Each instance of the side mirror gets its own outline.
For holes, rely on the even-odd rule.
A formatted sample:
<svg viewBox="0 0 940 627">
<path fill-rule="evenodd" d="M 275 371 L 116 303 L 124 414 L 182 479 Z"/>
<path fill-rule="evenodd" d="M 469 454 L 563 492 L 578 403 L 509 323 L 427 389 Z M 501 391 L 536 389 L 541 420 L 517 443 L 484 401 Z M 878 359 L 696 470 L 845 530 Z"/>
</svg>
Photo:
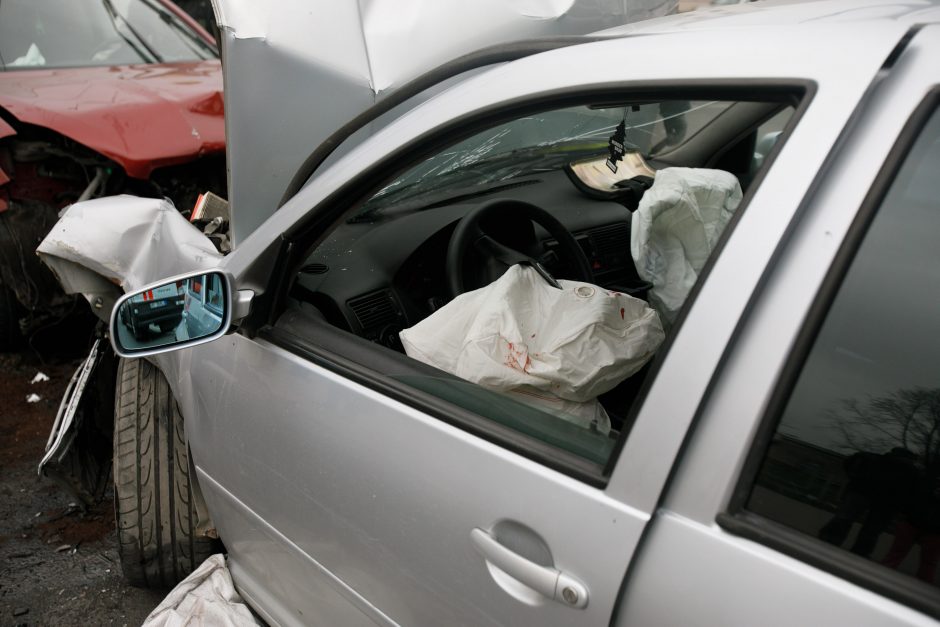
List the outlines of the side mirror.
<svg viewBox="0 0 940 627">
<path fill-rule="evenodd" d="M 213 271 L 184 274 L 147 287 L 122 297 L 113 308 L 110 323 L 111 342 L 116 353 L 123 357 L 138 357 L 155 354 L 208 342 L 226 333 L 231 324 L 233 306 L 231 285 L 228 276 L 221 272 Z"/>
</svg>

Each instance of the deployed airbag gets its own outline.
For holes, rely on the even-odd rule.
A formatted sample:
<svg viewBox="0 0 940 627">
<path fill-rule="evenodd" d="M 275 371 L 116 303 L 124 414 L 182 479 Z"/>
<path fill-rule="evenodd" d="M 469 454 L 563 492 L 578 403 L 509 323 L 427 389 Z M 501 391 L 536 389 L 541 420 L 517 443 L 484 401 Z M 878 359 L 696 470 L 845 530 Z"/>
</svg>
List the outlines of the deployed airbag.
<svg viewBox="0 0 940 627">
<path fill-rule="evenodd" d="M 197 627 L 202 626 L 225 627 L 236 627 L 250 625 L 260 625 L 235 589 L 223 554 L 215 554 L 206 559 L 202 564 L 185 579 L 176 586 L 145 620 L 142 627 Z"/>
<path fill-rule="evenodd" d="M 518 399 L 585 426 L 594 423 L 599 430 L 609 430 L 609 420 L 595 398 L 638 371 L 652 356 L 665 337 L 658 316 L 644 301 L 587 283 L 561 280 L 562 290 L 550 286 L 533 268 L 516 265 L 490 285 L 461 295 L 418 324 L 400 333 L 407 355 L 489 389 L 513 393 Z"/>
<path fill-rule="evenodd" d="M 741 201 L 742 193 L 740 185 L 735 176 L 727 172 L 713 169 L 667 168 L 657 172 L 652 187 L 646 191 L 632 217 L 631 251 L 639 276 L 655 286 L 649 292 L 649 303 L 659 312 L 667 323 L 673 322 L 725 227 Z"/>
</svg>

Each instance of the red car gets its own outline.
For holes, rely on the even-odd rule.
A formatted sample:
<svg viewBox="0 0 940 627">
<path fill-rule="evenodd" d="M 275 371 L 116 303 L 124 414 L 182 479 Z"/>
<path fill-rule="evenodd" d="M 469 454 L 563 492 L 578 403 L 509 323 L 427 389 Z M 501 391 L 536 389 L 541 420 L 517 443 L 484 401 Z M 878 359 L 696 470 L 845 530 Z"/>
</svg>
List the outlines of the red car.
<svg viewBox="0 0 940 627">
<path fill-rule="evenodd" d="M 191 209 L 198 193 L 208 190 L 225 195 L 225 144 L 221 70 L 215 38 L 170 0 L 5 0 L 0 5 L 0 225 L 0 351 L 12 347 L 21 335 L 64 316 L 73 308 L 73 297 L 64 295 L 51 274 L 32 252 L 57 219 L 60 208 L 79 200 L 123 193 L 170 198 L 179 209 Z"/>
</svg>

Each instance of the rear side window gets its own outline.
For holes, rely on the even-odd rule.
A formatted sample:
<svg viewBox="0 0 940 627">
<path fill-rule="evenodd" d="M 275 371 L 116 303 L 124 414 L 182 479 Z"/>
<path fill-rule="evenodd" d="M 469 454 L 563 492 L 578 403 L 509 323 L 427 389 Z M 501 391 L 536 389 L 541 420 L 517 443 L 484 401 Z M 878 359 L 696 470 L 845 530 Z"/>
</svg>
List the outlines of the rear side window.
<svg viewBox="0 0 940 627">
<path fill-rule="evenodd" d="M 934 112 L 910 151 L 875 216 L 825 318 L 785 408 L 745 506 L 749 510 L 882 566 L 935 587 L 940 586 L 940 327 L 940 114 Z"/>
</svg>

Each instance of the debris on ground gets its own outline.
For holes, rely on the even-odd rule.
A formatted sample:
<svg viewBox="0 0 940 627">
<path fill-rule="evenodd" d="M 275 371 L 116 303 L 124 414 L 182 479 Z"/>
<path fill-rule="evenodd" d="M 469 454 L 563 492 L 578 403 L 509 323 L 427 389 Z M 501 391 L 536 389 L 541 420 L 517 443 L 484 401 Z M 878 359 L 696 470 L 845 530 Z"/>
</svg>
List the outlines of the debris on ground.
<svg viewBox="0 0 940 627">
<path fill-rule="evenodd" d="M 37 403 L 42 400 L 42 397 L 37 394 L 33 393 L 32 393 L 28 395 L 27 394 L 26 401 L 28 403 Z"/>
<path fill-rule="evenodd" d="M 221 627 L 236 627 L 246 625 L 260 625 L 235 589 L 223 554 L 215 554 L 208 558 L 184 580 L 178 584 L 146 619 L 141 627 L 173 627 L 187 625 L 211 625 Z"/>
<path fill-rule="evenodd" d="M 50 379 L 42 384 L 42 398 L 34 403 L 14 402 L 27 396 L 33 375 L 37 372 L 37 357 L 25 352 L 20 354 L 0 353 L 0 399 L 10 400 L 0 408 L 0 625 L 139 625 L 167 592 L 137 589 L 124 584 L 120 568 L 110 492 L 102 502 L 83 510 L 68 493 L 51 480 L 37 478 L 35 469 L 44 449 L 63 392 L 80 359 L 45 356 L 41 368 Z"/>
<path fill-rule="evenodd" d="M 47 375 L 40 371 L 33 377 L 33 379 L 29 382 L 32 384 L 40 383 L 49 381 L 51 379 Z"/>
</svg>

